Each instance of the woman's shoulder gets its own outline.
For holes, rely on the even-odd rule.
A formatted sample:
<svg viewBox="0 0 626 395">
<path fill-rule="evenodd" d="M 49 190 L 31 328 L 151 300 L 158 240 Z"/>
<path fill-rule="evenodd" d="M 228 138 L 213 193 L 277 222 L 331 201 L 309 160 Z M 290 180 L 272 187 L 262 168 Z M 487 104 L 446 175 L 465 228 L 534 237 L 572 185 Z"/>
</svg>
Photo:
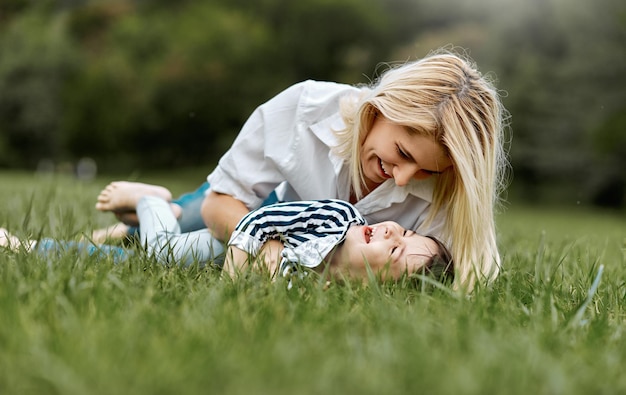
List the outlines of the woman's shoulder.
<svg viewBox="0 0 626 395">
<path fill-rule="evenodd" d="M 302 92 L 311 94 L 312 95 L 332 95 L 349 93 L 354 92 L 359 92 L 360 88 L 355 86 L 339 82 L 323 81 L 309 79 L 292 85 L 298 87 Z"/>
<path fill-rule="evenodd" d="M 361 88 L 351 85 L 343 83 L 327 81 L 321 81 L 309 79 L 294 84 L 285 89 L 280 95 L 295 96 L 300 98 L 300 101 L 318 103 L 351 94 L 358 94 L 361 90 Z"/>
<path fill-rule="evenodd" d="M 343 96 L 358 95 L 361 89 L 351 85 L 337 82 L 323 81 L 308 79 L 291 85 L 279 93 L 266 103 L 264 107 L 278 108 L 282 110 L 291 108 L 303 110 L 308 113 L 311 109 L 320 109 L 325 110 L 334 109 Z"/>
<path fill-rule="evenodd" d="M 360 88 L 347 84 L 335 82 L 311 80 L 306 80 L 293 85 L 290 89 L 292 93 L 298 96 L 297 102 L 300 113 L 309 117 L 313 120 L 318 120 L 326 117 L 339 111 L 339 104 L 344 98 L 352 96 L 357 96 L 361 90 Z"/>
</svg>

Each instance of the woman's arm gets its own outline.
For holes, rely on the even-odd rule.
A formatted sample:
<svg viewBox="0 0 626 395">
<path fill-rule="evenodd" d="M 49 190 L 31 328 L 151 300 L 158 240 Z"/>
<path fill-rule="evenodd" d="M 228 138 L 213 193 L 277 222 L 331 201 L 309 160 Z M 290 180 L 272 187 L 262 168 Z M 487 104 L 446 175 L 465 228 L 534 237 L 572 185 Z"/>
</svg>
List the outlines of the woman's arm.
<svg viewBox="0 0 626 395">
<path fill-rule="evenodd" d="M 240 201 L 227 194 L 223 194 L 211 191 L 205 198 L 202 205 L 201 211 L 203 219 L 207 227 L 211 232 L 213 236 L 226 243 L 230 238 L 231 233 L 235 228 L 238 223 L 249 211 L 247 207 Z"/>
</svg>

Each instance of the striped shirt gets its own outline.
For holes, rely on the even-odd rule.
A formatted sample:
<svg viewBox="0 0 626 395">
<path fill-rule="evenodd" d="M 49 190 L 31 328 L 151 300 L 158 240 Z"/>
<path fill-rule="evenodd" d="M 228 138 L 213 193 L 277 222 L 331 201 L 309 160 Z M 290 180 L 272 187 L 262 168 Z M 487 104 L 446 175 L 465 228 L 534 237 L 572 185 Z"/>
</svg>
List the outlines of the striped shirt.
<svg viewBox="0 0 626 395">
<path fill-rule="evenodd" d="M 366 221 L 352 204 L 340 200 L 331 199 L 327 200 L 284 202 L 262 207 L 247 214 L 236 227 L 227 245 L 236 247 L 256 257 L 264 243 L 269 240 L 277 239 L 283 242 L 284 247 L 279 268 L 279 272 L 285 275 L 295 270 L 300 266 L 311 268 L 317 267 L 332 250 L 343 241 L 350 226 L 355 225 L 367 225 Z"/>
</svg>

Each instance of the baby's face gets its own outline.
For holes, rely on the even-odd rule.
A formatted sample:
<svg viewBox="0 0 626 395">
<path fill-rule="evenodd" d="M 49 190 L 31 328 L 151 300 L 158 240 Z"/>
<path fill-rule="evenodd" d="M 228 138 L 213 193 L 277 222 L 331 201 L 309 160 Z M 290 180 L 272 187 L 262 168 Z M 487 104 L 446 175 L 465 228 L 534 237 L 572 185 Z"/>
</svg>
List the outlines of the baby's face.
<svg viewBox="0 0 626 395">
<path fill-rule="evenodd" d="M 379 273 L 385 278 L 399 279 L 406 272 L 411 273 L 419 271 L 438 250 L 438 246 L 432 239 L 419 235 L 412 231 L 406 230 L 395 222 L 388 221 L 372 225 L 351 226 L 348 231 L 342 249 L 343 268 L 353 276 L 367 278 L 367 264 L 374 273 Z"/>
</svg>

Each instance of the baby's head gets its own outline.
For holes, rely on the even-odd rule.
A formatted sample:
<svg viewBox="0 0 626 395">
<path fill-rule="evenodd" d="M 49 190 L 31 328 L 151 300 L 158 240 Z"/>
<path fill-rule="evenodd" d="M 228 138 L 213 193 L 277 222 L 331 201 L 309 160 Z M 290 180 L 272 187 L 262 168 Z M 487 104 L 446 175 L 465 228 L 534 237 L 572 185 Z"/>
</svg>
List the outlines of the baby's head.
<svg viewBox="0 0 626 395">
<path fill-rule="evenodd" d="M 438 280 L 447 282 L 453 279 L 454 269 L 451 255 L 443 243 L 431 236 L 422 236 L 412 231 L 407 230 L 395 222 L 388 221 L 372 225 L 360 225 L 350 227 L 344 241 L 335 251 L 330 260 L 331 273 L 339 273 L 353 277 L 364 279 L 368 277 L 368 266 L 373 273 L 381 275 L 382 279 L 392 279 L 396 280 L 406 274 L 421 273 L 434 276 Z"/>
</svg>

